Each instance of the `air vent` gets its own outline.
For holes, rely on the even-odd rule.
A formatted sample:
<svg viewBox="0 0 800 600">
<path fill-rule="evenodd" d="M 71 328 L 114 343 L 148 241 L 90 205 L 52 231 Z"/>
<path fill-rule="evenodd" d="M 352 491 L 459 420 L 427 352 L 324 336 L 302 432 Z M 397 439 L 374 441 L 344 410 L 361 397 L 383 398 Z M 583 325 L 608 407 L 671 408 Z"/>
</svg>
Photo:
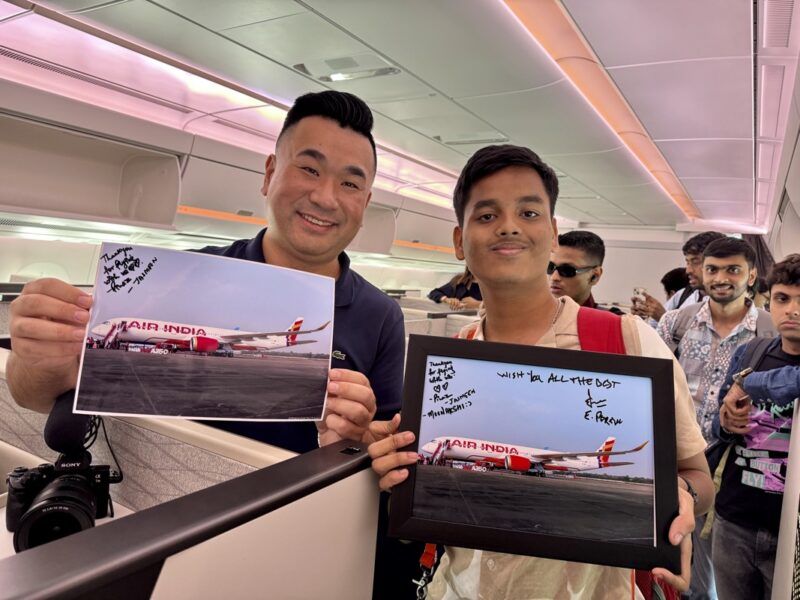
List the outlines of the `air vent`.
<svg viewBox="0 0 800 600">
<path fill-rule="evenodd" d="M 468 134 L 450 139 L 444 139 L 443 136 L 437 135 L 433 136 L 433 139 L 448 146 L 471 145 L 478 145 L 501 144 L 509 142 L 509 138 L 505 137 L 498 133 L 496 136 L 473 137 L 472 134 Z"/>
<path fill-rule="evenodd" d="M 767 0 L 764 9 L 764 19 L 765 23 L 764 32 L 764 48 L 787 48 L 789 44 L 794 6 L 794 0 Z"/>
<path fill-rule="evenodd" d="M 75 70 L 64 67 L 0 46 L 0 55 L 13 60 L 54 73 L 120 93 L 185 114 L 195 113 L 193 109 L 137 91 Z"/>
<path fill-rule="evenodd" d="M 28 226 L 32 224 L 23 221 L 19 221 L 10 219 L 0 218 L 0 227 L 11 227 Z"/>
</svg>

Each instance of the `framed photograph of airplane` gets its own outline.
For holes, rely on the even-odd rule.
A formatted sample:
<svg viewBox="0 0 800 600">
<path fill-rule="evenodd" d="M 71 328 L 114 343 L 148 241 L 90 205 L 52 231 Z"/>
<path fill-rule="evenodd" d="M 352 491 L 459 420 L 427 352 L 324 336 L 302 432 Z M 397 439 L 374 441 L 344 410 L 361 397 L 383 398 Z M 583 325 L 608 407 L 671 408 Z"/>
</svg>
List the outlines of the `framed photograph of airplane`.
<svg viewBox="0 0 800 600">
<path fill-rule="evenodd" d="M 668 528 L 678 509 L 672 361 L 666 360 L 414 335 L 409 340 L 404 390 L 402 430 L 414 431 L 417 441 L 403 450 L 417 452 L 419 459 L 406 481 L 394 488 L 389 527 L 390 535 L 433 543 L 571 561 L 644 569 L 660 566 L 680 572 L 679 549 L 668 542 Z"/>
<path fill-rule="evenodd" d="M 94 291 L 94 301 L 87 327 L 74 408 L 76 413 L 142 415 L 204 419 L 279 421 L 320 419 L 324 410 L 332 340 L 335 280 L 325 277 L 249 261 L 204 254 L 140 246 L 105 243 L 100 248 Z"/>
</svg>

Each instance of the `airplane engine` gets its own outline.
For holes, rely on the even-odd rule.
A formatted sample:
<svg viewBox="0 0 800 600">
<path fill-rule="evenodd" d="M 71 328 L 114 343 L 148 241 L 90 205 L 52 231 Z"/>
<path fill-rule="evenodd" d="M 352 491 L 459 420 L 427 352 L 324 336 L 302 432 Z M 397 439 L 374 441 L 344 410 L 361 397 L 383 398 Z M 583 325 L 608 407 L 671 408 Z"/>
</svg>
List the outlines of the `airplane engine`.
<svg viewBox="0 0 800 600">
<path fill-rule="evenodd" d="M 505 467 L 507 470 L 521 472 L 527 472 L 531 467 L 531 461 L 527 458 L 517 455 L 507 455 L 505 458 Z"/>
<path fill-rule="evenodd" d="M 215 352 L 219 347 L 219 341 L 213 338 L 202 336 L 193 336 L 190 340 L 190 350 L 196 352 Z"/>
</svg>

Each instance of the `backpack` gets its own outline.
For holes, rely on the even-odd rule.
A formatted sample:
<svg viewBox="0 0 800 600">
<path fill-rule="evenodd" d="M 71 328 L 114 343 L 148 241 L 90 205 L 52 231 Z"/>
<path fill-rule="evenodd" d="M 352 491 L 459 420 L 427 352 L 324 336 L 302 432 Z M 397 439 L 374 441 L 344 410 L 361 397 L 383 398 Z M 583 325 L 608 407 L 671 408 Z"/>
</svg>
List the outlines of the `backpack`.
<svg viewBox="0 0 800 600">
<path fill-rule="evenodd" d="M 705 449 L 705 456 L 708 463 L 715 489 L 715 494 L 719 492 L 721 485 L 721 480 L 733 443 L 717 439 Z M 757 337 L 746 344 L 740 365 L 742 369 L 750 367 L 755 371 L 759 368 L 774 338 L 764 337 Z M 715 516 L 715 508 L 713 503 L 706 516 L 706 521 L 700 535 L 702 539 L 707 539 L 711 532 Z"/>
<path fill-rule="evenodd" d="M 703 305 L 702 302 L 689 305 L 679 309 L 679 312 L 673 324 L 671 341 L 667 345 L 677 358 L 680 354 L 678 348 L 680 342 L 683 338 L 693 320 L 699 312 Z M 774 337 L 777 333 L 771 320 L 769 313 L 761 309 L 757 309 L 756 333 L 756 337 L 770 339 Z"/>
</svg>

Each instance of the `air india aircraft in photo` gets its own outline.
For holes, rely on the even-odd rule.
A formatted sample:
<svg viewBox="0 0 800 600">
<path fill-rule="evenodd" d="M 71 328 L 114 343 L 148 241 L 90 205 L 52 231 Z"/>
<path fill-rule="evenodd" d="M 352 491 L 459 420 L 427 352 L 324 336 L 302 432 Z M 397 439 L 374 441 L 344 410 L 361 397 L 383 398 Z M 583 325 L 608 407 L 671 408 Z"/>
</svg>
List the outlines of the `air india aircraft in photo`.
<svg viewBox="0 0 800 600">
<path fill-rule="evenodd" d="M 188 350 L 196 352 L 213 352 L 220 350 L 230 352 L 234 350 L 261 351 L 312 343 L 317 340 L 298 340 L 297 336 L 320 331 L 329 325 L 329 321 L 314 329 L 302 331 L 303 317 L 298 317 L 286 331 L 252 332 L 129 317 L 119 317 L 107 320 L 91 329 L 91 334 L 100 341 L 100 345 L 105 348 L 112 347 L 119 342 L 155 345 L 159 348 L 172 347 L 177 350 Z"/>
<path fill-rule="evenodd" d="M 423 459 L 432 464 L 444 464 L 445 460 L 469 462 L 479 469 L 504 469 L 516 472 L 544 475 L 546 471 L 569 473 L 635 464 L 631 462 L 611 462 L 608 457 L 612 455 L 628 454 L 640 451 L 647 443 L 646 441 L 633 449 L 621 451 L 612 451 L 616 438 L 609 436 L 595 452 L 561 452 L 459 437 L 436 437 L 422 447 Z"/>
</svg>

